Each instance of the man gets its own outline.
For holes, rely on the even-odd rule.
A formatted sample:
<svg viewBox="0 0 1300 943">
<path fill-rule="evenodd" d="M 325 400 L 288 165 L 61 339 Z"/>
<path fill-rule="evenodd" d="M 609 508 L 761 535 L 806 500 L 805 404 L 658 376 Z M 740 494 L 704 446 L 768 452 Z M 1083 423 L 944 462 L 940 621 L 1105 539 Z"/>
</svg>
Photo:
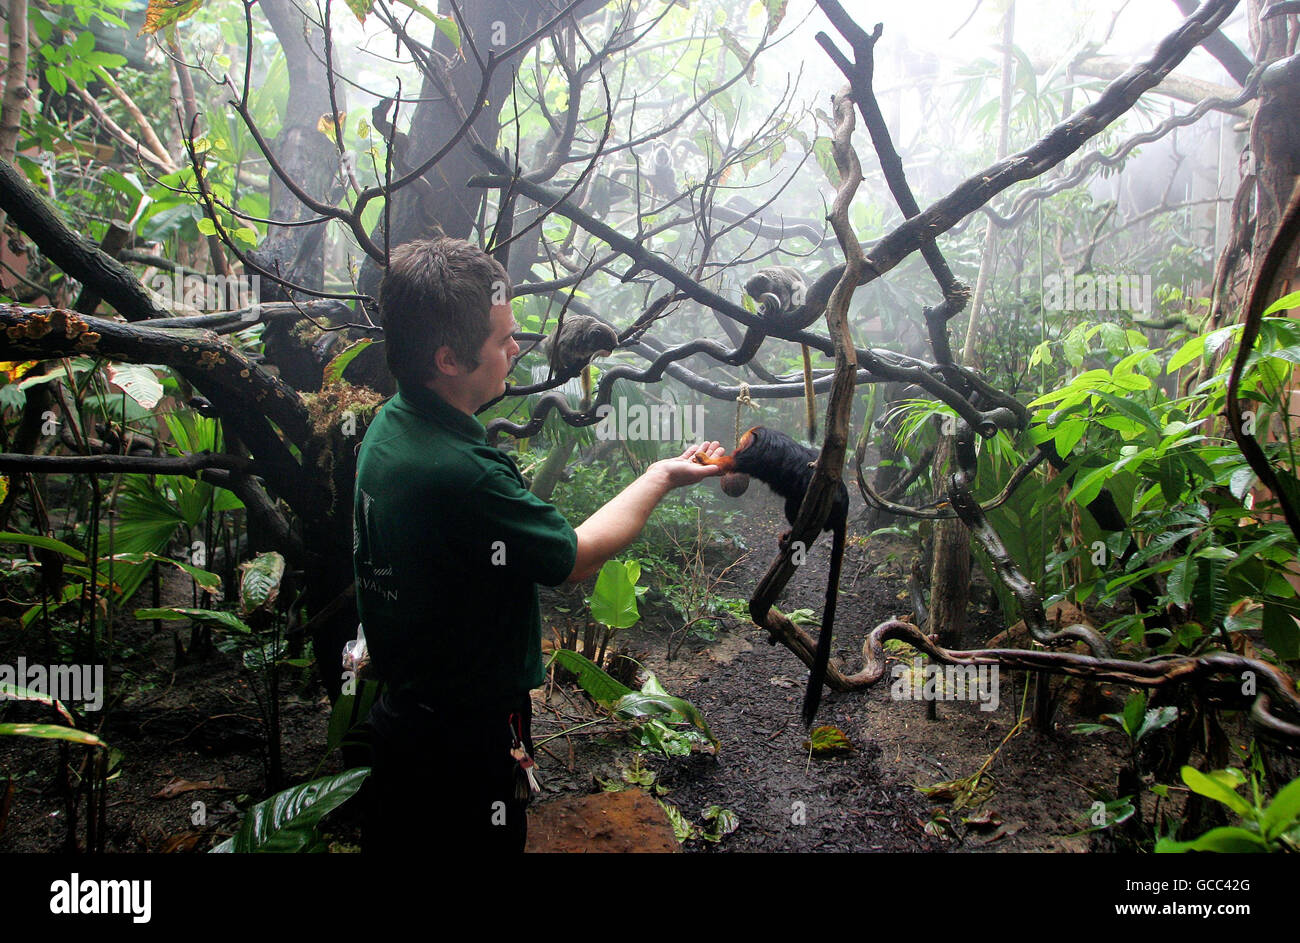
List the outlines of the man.
<svg viewBox="0 0 1300 943">
<path fill-rule="evenodd" d="M 449 849 L 522 850 L 526 835 L 527 767 L 531 756 L 529 691 L 543 682 L 537 586 L 585 580 L 634 539 L 667 491 L 718 474 L 718 469 L 691 461 L 697 450 L 713 457 L 722 453 L 716 441 L 691 448 L 677 458 L 659 462 L 574 530 L 551 505 L 530 494 L 512 460 L 487 444 L 475 411 L 502 394 L 518 350 L 507 275 L 499 263 L 470 242 L 442 237 L 395 248 L 381 287 L 380 305 L 389 365 L 400 391 L 377 413 L 360 448 L 354 503 L 354 555 L 358 605 L 376 675 L 385 687 L 369 718 L 376 738 L 366 850 L 404 850 L 430 844 Z"/>
</svg>

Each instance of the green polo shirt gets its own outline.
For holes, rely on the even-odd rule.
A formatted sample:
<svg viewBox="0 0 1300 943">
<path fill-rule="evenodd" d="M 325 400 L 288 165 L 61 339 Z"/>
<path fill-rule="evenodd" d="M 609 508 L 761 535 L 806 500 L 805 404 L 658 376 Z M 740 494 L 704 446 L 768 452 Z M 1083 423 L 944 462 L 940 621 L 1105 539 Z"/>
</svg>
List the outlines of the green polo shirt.
<svg viewBox="0 0 1300 943">
<path fill-rule="evenodd" d="M 554 507 L 530 493 L 512 459 L 486 444 L 484 426 L 425 388 L 403 388 L 376 413 L 360 448 L 354 497 L 354 562 L 358 606 L 376 676 L 432 705 L 491 705 L 517 696 L 543 683 L 537 584 L 558 585 L 570 575 L 576 559 L 577 537 L 572 527 Z"/>
</svg>

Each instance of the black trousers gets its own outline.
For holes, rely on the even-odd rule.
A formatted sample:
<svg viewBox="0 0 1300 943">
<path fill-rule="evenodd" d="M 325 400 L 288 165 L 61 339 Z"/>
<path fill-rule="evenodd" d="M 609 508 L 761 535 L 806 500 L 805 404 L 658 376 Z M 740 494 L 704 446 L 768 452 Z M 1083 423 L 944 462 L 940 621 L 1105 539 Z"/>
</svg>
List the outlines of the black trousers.
<svg viewBox="0 0 1300 943">
<path fill-rule="evenodd" d="M 363 837 L 363 852 L 380 854 L 425 849 L 467 854 L 521 853 L 525 847 L 527 791 L 516 760 L 509 754 L 517 734 L 531 756 L 531 703 L 526 696 L 498 707 L 433 707 L 381 697 L 369 714 L 373 735 L 372 773 L 368 785 L 367 819 Z"/>
</svg>

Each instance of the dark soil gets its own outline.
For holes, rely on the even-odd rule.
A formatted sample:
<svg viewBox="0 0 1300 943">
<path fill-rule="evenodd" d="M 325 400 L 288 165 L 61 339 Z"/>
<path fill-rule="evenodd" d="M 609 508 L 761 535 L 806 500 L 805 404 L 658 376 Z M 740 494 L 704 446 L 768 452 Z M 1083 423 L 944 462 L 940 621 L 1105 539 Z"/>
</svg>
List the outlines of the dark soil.
<svg viewBox="0 0 1300 943">
<path fill-rule="evenodd" d="M 825 694 L 816 722 L 842 729 L 857 749 L 847 756 L 812 758 L 799 714 L 808 671 L 787 649 L 766 644 L 766 634 L 748 621 L 732 620 L 730 629 L 711 642 L 695 640 L 670 662 L 665 639 L 671 626 L 648 616 L 620 641 L 621 647 L 658 676 L 667 691 L 688 698 L 701 710 L 722 745 L 717 754 L 647 761 L 669 792 L 666 798 L 698 825 L 704 809 L 717 804 L 738 813 L 741 827 L 720 844 L 689 842 L 688 851 L 783 851 L 1088 850 L 1088 839 L 1068 837 L 1082 829 L 1095 792 L 1111 799 L 1123 756 L 1115 735 L 1081 737 L 1068 732 L 1076 718 L 1062 710 L 1051 737 L 1036 732 L 1026 723 L 999 749 L 1021 714 L 1025 679 L 1004 673 L 998 710 L 986 712 L 973 702 L 941 702 L 937 721 L 927 720 L 925 703 L 891 700 L 887 679 L 864 692 Z M 850 671 L 860 665 L 862 636 L 881 621 L 910 612 L 907 578 L 913 551 L 904 541 L 850 544 L 845 558 L 834 653 Z M 786 529 L 779 502 L 755 482 L 741 504 L 745 511 L 737 536 L 756 551 L 731 573 L 730 595 L 746 595 L 761 576 L 775 550 L 775 535 Z M 553 788 L 583 788 L 594 775 L 615 780 L 628 759 L 626 743 L 597 744 L 575 737 L 572 759 L 562 749 L 543 759 Z M 930 800 L 915 788 L 970 777 L 994 754 L 984 778 L 992 793 L 977 807 L 947 816 L 947 803 Z M 805 569 L 787 586 L 782 609 L 822 608 L 829 539 L 814 545 Z M 968 643 L 977 645 L 1006 627 L 1000 616 L 979 605 L 971 613 Z M 972 597 L 992 603 L 991 593 L 976 570 Z M 561 725 L 548 725 L 543 706 L 535 723 L 538 735 Z M 735 551 L 720 555 L 717 570 L 732 561 Z"/>
<path fill-rule="evenodd" d="M 1080 737 L 1067 732 L 1074 718 L 1063 712 L 1051 737 L 1018 724 L 1026 681 L 1005 673 L 998 710 L 987 713 L 971 702 L 942 702 L 937 721 L 927 720 L 925 703 L 890 700 L 888 680 L 864 692 L 825 695 L 817 722 L 842 729 L 855 749 L 831 758 L 811 758 L 798 716 L 807 671 L 787 649 L 770 646 L 753 624 L 733 618 L 713 640 L 691 637 L 672 661 L 667 656 L 674 623 L 667 607 L 648 602 L 640 624 L 616 639 L 616 646 L 656 673 L 668 692 L 688 698 L 700 709 L 721 745 L 717 752 L 667 758 L 643 755 L 638 766 L 657 775 L 656 791 L 698 826 L 705 808 L 717 805 L 736 813 L 738 828 L 718 844 L 689 841 L 687 851 L 787 851 L 1088 850 L 1087 838 L 1073 838 L 1095 793 L 1112 794 L 1122 756 L 1115 735 Z M 179 664 L 172 627 L 131 623 L 118 629 L 118 643 L 132 652 L 115 671 L 114 690 L 127 692 L 108 712 L 100 734 L 120 755 L 117 772 L 107 788 L 106 851 L 203 851 L 233 831 L 243 808 L 267 794 L 262 713 L 238 656 L 216 653 Z M 48 852 L 65 849 L 70 808 L 58 775 L 59 744 L 6 736 L 0 756 L 0 786 L 13 777 L 8 817 L 0 821 L 0 851 Z M 881 621 L 911 610 L 905 577 L 913 552 L 905 543 L 851 544 L 846 556 L 834 655 L 855 669 L 864 633 Z M 638 764 L 622 729 L 606 723 L 552 739 L 537 756 L 547 799 L 591 793 Z M 323 759 L 329 703 L 305 671 L 287 670 L 281 688 L 285 784 L 342 769 L 338 754 Z M 726 596 L 746 597 L 769 562 L 778 532 L 786 529 L 778 504 L 756 482 L 740 506 L 746 511 L 738 532 L 728 533 L 756 551 L 731 573 Z M 596 715 L 580 693 L 553 683 L 535 694 L 535 738 L 540 740 Z M 786 592 L 781 608 L 821 610 L 829 540 L 821 540 Z M 950 811 L 951 801 L 927 798 L 916 787 L 963 779 L 986 766 L 987 800 L 963 811 Z M 45 661 L 40 631 L 23 630 L 11 621 L 0 626 L 0 652 Z M 979 643 L 1006 626 L 1002 617 L 978 606 L 971 612 L 970 642 Z M 354 850 L 358 831 L 344 814 L 331 827 L 337 850 Z M 4 719 L 54 722 L 47 708 L 9 703 Z M 544 623 L 563 622 L 554 605 L 573 605 L 574 594 L 543 593 Z M 163 600 L 189 605 L 189 589 L 175 576 Z M 736 558 L 735 548 L 714 551 L 708 559 L 718 570 Z M 992 599 L 976 576 L 975 599 Z M 74 831 L 84 843 L 84 821 Z"/>
</svg>

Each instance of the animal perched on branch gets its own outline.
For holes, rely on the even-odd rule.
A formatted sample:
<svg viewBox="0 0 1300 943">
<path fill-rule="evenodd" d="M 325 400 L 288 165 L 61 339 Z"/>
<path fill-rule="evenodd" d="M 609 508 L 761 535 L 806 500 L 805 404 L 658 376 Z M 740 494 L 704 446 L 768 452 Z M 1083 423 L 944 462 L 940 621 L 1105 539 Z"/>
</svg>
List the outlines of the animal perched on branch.
<svg viewBox="0 0 1300 943">
<path fill-rule="evenodd" d="M 759 270 L 744 283 L 744 291 L 759 304 L 765 319 L 787 319 L 804 305 L 807 293 L 807 286 L 801 271 L 789 266 L 773 266 Z M 812 443 L 816 438 L 816 410 L 810 352 L 807 345 L 801 345 L 802 349 L 806 410 L 806 428 L 808 440 Z"/>
<path fill-rule="evenodd" d="M 661 142 L 656 142 L 651 157 L 648 179 L 656 195 L 666 197 L 675 196 L 676 186 L 676 178 L 674 161 L 672 152 L 668 146 Z"/>
<path fill-rule="evenodd" d="M 786 314 L 803 305 L 806 297 L 807 287 L 802 273 L 790 266 L 772 266 L 759 270 L 744 283 L 745 292 L 761 305 L 765 317 Z"/>
<path fill-rule="evenodd" d="M 607 356 L 619 345 L 617 330 L 593 317 L 576 314 L 566 314 L 556 334 L 548 341 L 546 349 L 555 377 L 561 380 L 567 380 L 579 375 L 594 357 Z"/>
<path fill-rule="evenodd" d="M 759 479 L 785 500 L 784 512 L 788 522 L 793 526 L 813 475 L 813 467 L 818 457 L 817 450 L 803 446 L 783 433 L 763 427 L 753 427 L 743 435 L 732 454 L 709 459 L 700 454 L 695 455 L 697 463 L 722 466 L 726 475 L 748 475 Z M 823 529 L 833 532 L 832 554 L 825 597 L 824 614 L 802 712 L 804 723 L 811 726 L 818 707 L 829 661 L 840 574 L 844 549 L 849 501 L 846 487 L 841 481 Z M 783 543 L 788 537 L 788 532 L 781 538 Z"/>
</svg>

